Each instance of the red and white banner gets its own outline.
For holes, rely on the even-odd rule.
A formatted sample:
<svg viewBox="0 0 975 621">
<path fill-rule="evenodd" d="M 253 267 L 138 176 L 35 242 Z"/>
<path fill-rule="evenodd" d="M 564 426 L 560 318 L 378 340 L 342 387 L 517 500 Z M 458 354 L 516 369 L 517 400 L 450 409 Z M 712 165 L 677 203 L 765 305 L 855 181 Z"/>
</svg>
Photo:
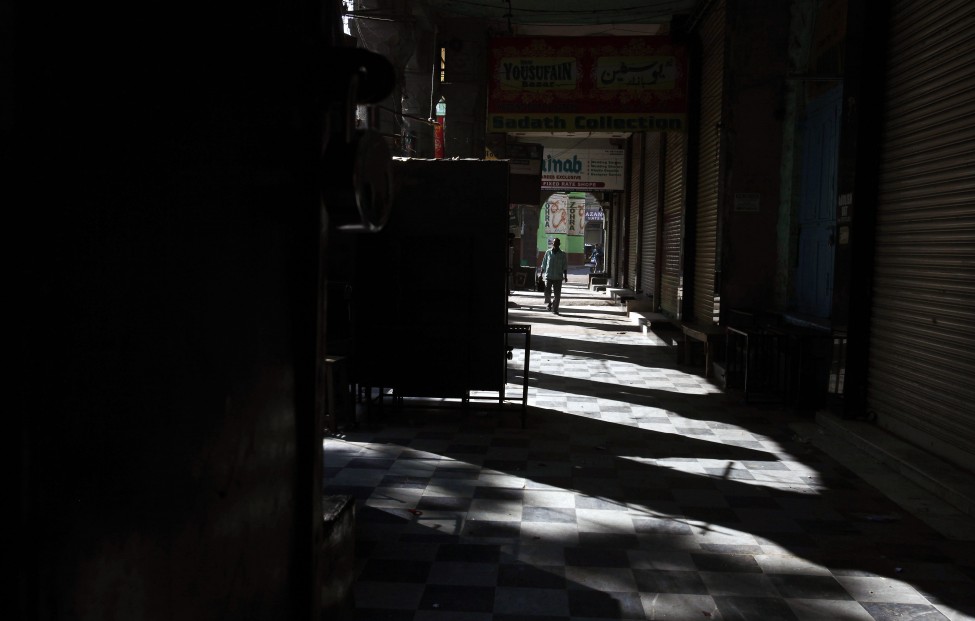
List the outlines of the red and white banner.
<svg viewBox="0 0 975 621">
<path fill-rule="evenodd" d="M 487 129 L 491 132 L 597 132 L 683 131 L 686 125 L 688 80 L 686 50 L 666 36 L 609 37 L 500 37 L 490 40 Z"/>
</svg>

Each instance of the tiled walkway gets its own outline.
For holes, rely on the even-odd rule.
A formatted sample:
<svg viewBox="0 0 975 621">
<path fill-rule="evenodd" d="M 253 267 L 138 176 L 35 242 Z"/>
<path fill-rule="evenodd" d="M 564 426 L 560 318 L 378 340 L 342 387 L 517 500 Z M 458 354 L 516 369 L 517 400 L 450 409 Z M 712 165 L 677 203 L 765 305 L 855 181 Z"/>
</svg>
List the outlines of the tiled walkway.
<svg viewBox="0 0 975 621">
<path fill-rule="evenodd" d="M 746 407 L 689 369 L 676 366 L 674 343 L 638 330 L 606 299 L 576 283 L 566 287 L 561 317 L 542 312 L 541 293 L 515 296 L 510 321 L 533 323 L 528 425 L 522 430 L 518 412 L 404 409 L 325 440 L 326 491 L 355 495 L 358 512 L 356 618 L 422 621 L 550 621 L 574 619 L 805 620 L 969 619 L 975 612 L 975 548 L 970 541 L 952 541 L 933 530 L 791 431 L 792 416 L 778 409 Z M 516 348 L 510 380 L 517 383 L 523 352 Z"/>
</svg>

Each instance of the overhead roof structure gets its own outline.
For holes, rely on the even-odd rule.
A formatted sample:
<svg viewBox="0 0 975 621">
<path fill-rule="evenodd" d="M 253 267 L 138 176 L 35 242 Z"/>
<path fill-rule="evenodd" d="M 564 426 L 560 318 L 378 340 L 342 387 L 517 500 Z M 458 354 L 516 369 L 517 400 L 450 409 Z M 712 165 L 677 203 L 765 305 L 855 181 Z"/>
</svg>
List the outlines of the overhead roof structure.
<svg viewBox="0 0 975 621">
<path fill-rule="evenodd" d="M 428 0 L 429 4 L 441 14 L 445 14 L 508 22 L 513 26 L 544 25 L 602 26 L 624 24 L 664 24 L 669 22 L 674 15 L 686 15 L 694 13 L 701 0 L 597 0 Z"/>
</svg>

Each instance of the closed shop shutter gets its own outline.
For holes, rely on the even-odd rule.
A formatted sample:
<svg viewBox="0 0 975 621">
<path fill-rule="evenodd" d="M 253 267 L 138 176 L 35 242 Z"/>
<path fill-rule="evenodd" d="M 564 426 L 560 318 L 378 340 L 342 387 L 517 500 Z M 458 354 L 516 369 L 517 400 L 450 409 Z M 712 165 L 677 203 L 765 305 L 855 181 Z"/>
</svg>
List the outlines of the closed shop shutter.
<svg viewBox="0 0 975 621">
<path fill-rule="evenodd" d="M 613 200 L 613 209 L 610 209 L 606 216 L 607 220 L 606 225 L 608 232 L 608 246 L 605 250 L 605 257 L 604 259 L 606 266 L 605 270 L 610 278 L 609 283 L 616 283 L 619 272 L 619 222 L 621 218 L 619 200 Z"/>
<path fill-rule="evenodd" d="M 716 278 L 717 263 L 718 199 L 720 136 L 724 68 L 725 2 L 717 2 L 703 22 L 700 35 L 702 47 L 701 88 L 701 105 L 698 144 L 698 171 L 692 306 L 695 319 L 699 321 L 717 321 Z"/>
<path fill-rule="evenodd" d="M 955 0 L 932 4 L 898 0 L 891 8 L 883 136 L 880 167 L 867 401 L 881 426 L 922 445 L 945 458 L 972 468 L 975 457 L 975 425 L 973 421 L 975 398 L 975 204 L 975 67 L 975 6 L 968 0 Z"/>
<path fill-rule="evenodd" d="M 612 275 L 616 273 L 616 257 L 617 253 L 616 250 L 619 246 L 616 235 L 616 223 L 619 219 L 619 209 L 616 209 L 614 204 L 614 208 L 606 211 L 606 246 L 603 250 L 603 271 L 610 276 L 610 282 L 613 282 Z"/>
<path fill-rule="evenodd" d="M 629 204 L 626 235 L 628 235 L 625 286 L 634 290 L 638 287 L 637 278 L 639 262 L 640 213 L 642 186 L 641 182 L 643 163 L 643 134 L 634 133 L 631 138 L 631 162 L 629 184 Z"/>
<path fill-rule="evenodd" d="M 655 303 L 659 296 L 655 290 L 657 286 L 657 245 L 660 179 L 660 165 L 661 137 L 660 133 L 647 133 L 645 137 L 643 176 L 641 243 L 640 255 L 641 264 L 640 288 L 646 295 L 655 297 Z"/>
<path fill-rule="evenodd" d="M 673 318 L 680 318 L 680 309 L 679 290 L 682 267 L 681 250 L 685 193 L 685 177 L 686 135 L 682 133 L 668 132 L 663 136 L 664 156 L 663 194 L 664 200 L 661 227 L 661 294 L 659 306 L 663 313 Z"/>
</svg>

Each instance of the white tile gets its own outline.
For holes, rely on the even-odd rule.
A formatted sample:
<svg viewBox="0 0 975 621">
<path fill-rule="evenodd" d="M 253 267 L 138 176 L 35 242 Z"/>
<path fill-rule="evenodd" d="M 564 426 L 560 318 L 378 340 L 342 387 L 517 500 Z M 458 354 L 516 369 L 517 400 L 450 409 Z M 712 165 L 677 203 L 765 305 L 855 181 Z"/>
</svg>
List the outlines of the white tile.
<svg viewBox="0 0 975 621">
<path fill-rule="evenodd" d="M 873 602 L 919 604 L 928 604 L 929 602 L 911 586 L 899 581 L 883 577 L 837 576 L 833 576 L 856 600 L 864 602 Z"/>
<path fill-rule="evenodd" d="M 583 587 L 605 592 L 633 592 L 638 591 L 633 572 L 628 568 L 589 567 L 569 566 L 565 568 L 565 578 L 573 583 L 569 588 L 576 588 Z"/>
<path fill-rule="evenodd" d="M 526 489 L 523 494 L 524 506 L 558 508 L 575 508 L 575 493 L 563 491 L 537 490 Z"/>
<path fill-rule="evenodd" d="M 580 531 L 587 532 L 622 534 L 635 534 L 635 529 L 632 518 L 628 511 L 610 511 L 590 509 L 576 509 L 577 523 Z"/>
<path fill-rule="evenodd" d="M 873 617 L 856 601 L 847 601 L 816 599 L 787 599 L 785 600 L 800 621 L 822 621 L 826 619 L 833 619 L 847 621 L 874 621 Z"/>
<path fill-rule="evenodd" d="M 707 595 L 644 593 L 640 593 L 646 619 L 656 621 L 687 621 L 691 619 L 702 619 L 710 621 L 719 621 L 722 617 L 713 599 Z"/>
<path fill-rule="evenodd" d="M 483 471 L 476 479 L 479 485 L 499 488 L 520 489 L 525 488 L 525 478 L 517 475 L 501 473 L 497 473 L 493 471 Z"/>
<path fill-rule="evenodd" d="M 814 563 L 803 558 L 789 555 L 762 554 L 753 556 L 766 574 L 788 574 L 811 575 L 830 575 L 829 569 Z"/>
</svg>

